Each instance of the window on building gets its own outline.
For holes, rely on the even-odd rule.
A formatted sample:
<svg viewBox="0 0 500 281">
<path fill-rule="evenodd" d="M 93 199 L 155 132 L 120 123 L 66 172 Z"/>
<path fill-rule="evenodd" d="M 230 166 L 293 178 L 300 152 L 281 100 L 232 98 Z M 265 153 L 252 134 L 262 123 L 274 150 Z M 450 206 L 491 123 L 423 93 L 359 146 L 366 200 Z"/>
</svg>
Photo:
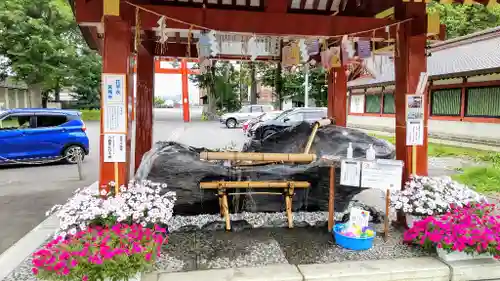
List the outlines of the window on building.
<svg viewBox="0 0 500 281">
<path fill-rule="evenodd" d="M 395 105 L 394 94 L 390 93 L 384 93 L 383 98 L 383 113 L 386 114 L 395 114 Z"/>
<path fill-rule="evenodd" d="M 37 116 L 37 128 L 51 127 L 55 127 L 63 124 L 67 122 L 67 120 L 66 116 L 56 115 L 39 115 L 41 116 Z"/>
<path fill-rule="evenodd" d="M 381 106 L 380 102 L 381 98 L 380 95 L 373 95 L 367 94 L 365 98 L 365 112 L 368 113 L 380 113 L 381 111 Z"/>
<path fill-rule="evenodd" d="M 10 115 L 0 121 L 0 129 L 22 129 L 29 128 L 30 126 L 30 116 L 16 115 Z"/>
<path fill-rule="evenodd" d="M 466 110 L 465 115 L 472 117 L 500 117 L 500 87 L 496 86 L 497 87 L 488 87 L 468 88 L 466 95 Z"/>
<path fill-rule="evenodd" d="M 431 92 L 431 115 L 438 116 L 459 116 L 461 108 L 461 91 L 460 87 L 455 89 L 449 89 L 435 90 Z"/>
</svg>

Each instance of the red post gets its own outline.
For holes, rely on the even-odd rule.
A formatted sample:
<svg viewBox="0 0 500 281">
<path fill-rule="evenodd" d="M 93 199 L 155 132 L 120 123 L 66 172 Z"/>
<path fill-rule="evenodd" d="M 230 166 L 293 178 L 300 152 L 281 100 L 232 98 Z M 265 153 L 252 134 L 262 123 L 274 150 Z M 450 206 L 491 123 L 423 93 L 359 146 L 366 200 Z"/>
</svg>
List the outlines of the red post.
<svg viewBox="0 0 500 281">
<path fill-rule="evenodd" d="M 413 21 L 406 23 L 401 26 L 398 40 L 398 44 L 395 57 L 395 76 L 396 80 L 395 99 L 396 115 L 395 113 L 396 131 L 396 158 L 405 162 L 403 178 L 406 181 L 412 170 L 412 148 L 406 145 L 406 94 L 413 94 L 416 90 L 421 72 L 425 72 L 427 68 L 426 63 L 427 59 L 425 54 L 426 40 L 427 21 L 425 9 L 425 3 L 399 3 L 395 8 L 395 15 L 398 20 L 409 18 L 413 18 Z M 428 131 L 427 127 L 429 111 L 429 100 L 428 93 L 424 92 L 426 104 L 424 107 L 424 146 L 417 146 L 417 163 L 416 172 L 420 175 L 427 175 L 428 171 L 428 159 L 427 155 L 428 141 L 427 135 Z"/>
<path fill-rule="evenodd" d="M 130 49 L 132 37 L 130 25 L 119 17 L 113 16 L 104 16 L 104 27 L 105 33 L 103 51 L 103 75 L 110 74 L 126 75 L 125 80 L 129 80 L 129 74 L 134 70 L 130 69 L 129 61 L 131 53 Z M 103 103 L 104 99 L 101 97 L 101 118 L 100 133 L 99 184 L 100 189 L 105 188 L 109 182 L 117 180 L 121 184 L 127 183 L 129 174 L 130 146 L 131 126 L 129 126 L 129 105 L 130 97 L 133 96 L 133 87 L 130 87 L 130 81 L 124 81 L 125 97 L 125 103 L 124 107 L 126 118 L 127 127 L 126 131 L 121 133 L 125 135 L 126 140 L 126 145 L 125 150 L 127 151 L 125 163 L 117 163 L 105 162 L 104 139 L 105 141 L 105 113 L 106 107 Z M 100 93 L 105 96 L 106 92 L 103 91 Z"/>
<path fill-rule="evenodd" d="M 187 60 L 182 58 L 181 62 L 181 66 L 182 86 L 182 98 L 183 118 L 184 122 L 190 122 L 190 114 L 188 86 L 188 71 Z"/>
<path fill-rule="evenodd" d="M 338 126 L 347 127 L 347 78 L 344 66 L 335 69 L 334 78 L 335 76 L 334 87 L 334 91 L 333 112 L 333 116 L 335 119 L 335 124 Z"/>
<path fill-rule="evenodd" d="M 137 89 L 136 114 L 135 154 L 135 172 L 139 168 L 143 155 L 151 149 L 153 141 L 153 107 L 154 85 L 154 68 L 155 64 L 152 50 L 148 50 L 145 46 L 141 46 L 138 51 L 137 62 Z"/>
<path fill-rule="evenodd" d="M 329 118 L 335 118 L 336 125 L 346 127 L 347 123 L 347 79 L 344 66 L 339 68 L 336 68 L 330 71 L 327 76 L 328 92 L 328 100 L 327 104 L 328 108 L 328 114 L 327 114 Z"/>
</svg>

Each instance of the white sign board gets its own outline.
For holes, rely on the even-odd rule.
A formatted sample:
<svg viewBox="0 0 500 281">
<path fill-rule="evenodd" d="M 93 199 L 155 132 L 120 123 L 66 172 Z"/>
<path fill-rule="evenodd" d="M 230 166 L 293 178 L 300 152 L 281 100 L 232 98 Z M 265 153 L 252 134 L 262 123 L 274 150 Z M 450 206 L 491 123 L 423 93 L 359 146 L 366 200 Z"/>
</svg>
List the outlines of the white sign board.
<svg viewBox="0 0 500 281">
<path fill-rule="evenodd" d="M 365 161 L 361 163 L 362 168 L 361 173 L 361 187 L 366 188 L 375 188 L 383 190 L 400 190 L 402 182 L 402 174 L 403 162 L 399 160 L 392 160 L 378 159 L 375 161 Z"/>
<path fill-rule="evenodd" d="M 362 209 L 353 207 L 350 212 L 349 221 L 349 226 L 355 225 L 361 227 L 361 228 L 366 227 L 368 226 L 370 214 L 369 212 Z"/>
<path fill-rule="evenodd" d="M 365 95 L 351 95 L 350 98 L 350 113 L 364 113 L 365 101 Z"/>
<path fill-rule="evenodd" d="M 104 134 L 104 162 L 126 162 L 126 135 L 122 134 Z"/>
<path fill-rule="evenodd" d="M 423 120 L 409 120 L 408 122 L 407 120 L 406 133 L 406 145 L 409 146 L 422 146 L 424 141 L 424 129 Z"/>
<path fill-rule="evenodd" d="M 412 120 L 423 120 L 424 118 L 424 96 L 422 95 L 406 95 L 406 119 L 407 121 Z"/>
<path fill-rule="evenodd" d="M 103 74 L 103 86 L 102 95 L 103 99 L 104 133 L 125 133 L 127 130 L 127 111 L 126 106 L 125 75 L 121 74 Z"/>
<path fill-rule="evenodd" d="M 340 183 L 341 185 L 358 187 L 360 186 L 361 174 L 361 162 L 353 160 L 342 160 L 341 163 L 341 172 Z"/>
</svg>

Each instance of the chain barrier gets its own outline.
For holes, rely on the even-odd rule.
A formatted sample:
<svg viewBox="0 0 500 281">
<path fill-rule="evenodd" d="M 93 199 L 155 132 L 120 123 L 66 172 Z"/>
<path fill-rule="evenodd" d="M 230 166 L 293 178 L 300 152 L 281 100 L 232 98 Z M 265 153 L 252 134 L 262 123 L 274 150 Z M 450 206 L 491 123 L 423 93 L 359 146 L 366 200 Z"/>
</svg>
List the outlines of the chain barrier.
<svg viewBox="0 0 500 281">
<path fill-rule="evenodd" d="M 79 179 L 82 180 L 84 179 L 82 168 L 83 158 L 83 154 L 84 153 L 80 152 L 75 155 L 70 155 L 54 158 L 47 158 L 47 160 L 32 161 L 22 160 L 11 159 L 5 158 L 0 156 L 0 164 L 6 163 L 24 165 L 42 165 L 54 163 L 59 162 L 66 159 L 70 157 L 76 157 L 76 162 L 78 169 Z"/>
</svg>

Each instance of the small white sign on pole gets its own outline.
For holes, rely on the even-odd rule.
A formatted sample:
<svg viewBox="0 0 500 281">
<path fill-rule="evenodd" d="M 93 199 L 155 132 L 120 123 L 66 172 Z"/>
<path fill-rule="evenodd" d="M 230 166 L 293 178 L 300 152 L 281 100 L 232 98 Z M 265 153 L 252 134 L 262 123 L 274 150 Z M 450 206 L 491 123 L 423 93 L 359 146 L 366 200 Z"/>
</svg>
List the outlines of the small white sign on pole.
<svg viewBox="0 0 500 281">
<path fill-rule="evenodd" d="M 361 187 L 366 188 L 375 188 L 383 190 L 398 190 L 401 188 L 402 180 L 402 174 L 403 162 L 399 160 L 392 160 L 378 159 L 375 161 L 366 161 L 362 163 L 361 182 Z"/>
<path fill-rule="evenodd" d="M 362 209 L 353 207 L 354 208 L 351 208 L 348 225 L 351 226 L 355 225 L 360 227 L 363 228 L 368 226 L 370 216 L 370 212 L 366 211 Z"/>
<path fill-rule="evenodd" d="M 104 133 L 125 133 L 127 130 L 127 116 L 125 83 L 126 79 L 124 74 L 103 74 L 103 87 L 102 91 L 103 105 L 103 117 Z"/>
<path fill-rule="evenodd" d="M 126 162 L 126 134 L 104 134 L 104 162 L 111 162 L 122 163 Z"/>
<path fill-rule="evenodd" d="M 340 183 L 341 185 L 358 187 L 360 186 L 361 174 L 361 163 L 360 161 L 350 160 L 342 160 L 341 163 L 341 172 Z"/>
<path fill-rule="evenodd" d="M 410 121 L 407 121 L 406 131 L 407 129 L 406 138 L 406 142 L 407 146 L 422 146 L 424 141 L 424 131 L 423 120 L 408 120 Z"/>
</svg>

